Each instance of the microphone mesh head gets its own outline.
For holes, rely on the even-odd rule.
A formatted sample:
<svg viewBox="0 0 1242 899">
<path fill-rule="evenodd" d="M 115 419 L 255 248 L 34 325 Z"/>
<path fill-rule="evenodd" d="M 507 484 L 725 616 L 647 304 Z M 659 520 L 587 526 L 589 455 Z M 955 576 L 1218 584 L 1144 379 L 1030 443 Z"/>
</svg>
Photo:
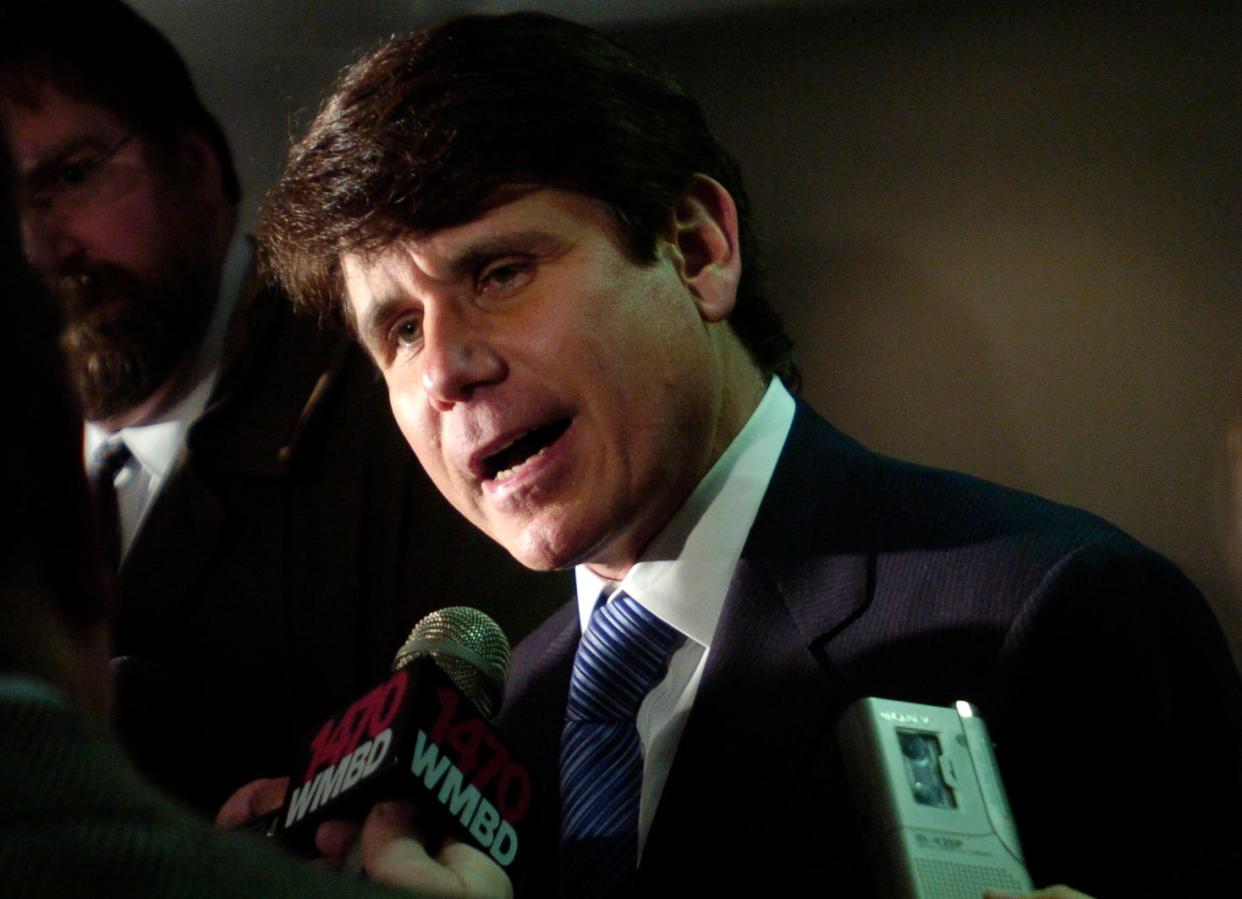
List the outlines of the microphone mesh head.
<svg viewBox="0 0 1242 899">
<path fill-rule="evenodd" d="M 490 718 L 501 702 L 510 664 L 510 647 L 507 639 L 498 625 L 486 614 L 470 607 L 449 607 L 430 613 L 418 622 L 394 659 L 393 671 L 403 668 L 418 657 L 429 657 L 452 681 L 461 693 L 471 700 L 484 718 Z"/>
</svg>

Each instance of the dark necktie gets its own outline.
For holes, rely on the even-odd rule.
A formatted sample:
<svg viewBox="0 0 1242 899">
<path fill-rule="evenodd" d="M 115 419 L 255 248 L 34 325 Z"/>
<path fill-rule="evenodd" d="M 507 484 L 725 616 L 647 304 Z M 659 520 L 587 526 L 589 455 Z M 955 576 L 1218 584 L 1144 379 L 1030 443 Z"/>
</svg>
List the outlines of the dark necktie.
<svg viewBox="0 0 1242 899">
<path fill-rule="evenodd" d="M 671 649 L 679 634 L 625 594 L 595 610 L 579 645 L 572 673 L 561 752 L 563 894 L 568 897 L 618 897 L 632 894 L 637 866 L 637 830 L 643 761 L 635 717 L 644 698 L 665 673 Z"/>
<path fill-rule="evenodd" d="M 121 533 L 119 507 L 115 483 L 116 477 L 132 457 L 130 450 L 118 436 L 106 441 L 95 450 L 88 467 L 88 475 L 94 496 L 99 526 L 99 532 L 103 557 L 111 572 L 118 570 L 121 554 Z"/>
</svg>

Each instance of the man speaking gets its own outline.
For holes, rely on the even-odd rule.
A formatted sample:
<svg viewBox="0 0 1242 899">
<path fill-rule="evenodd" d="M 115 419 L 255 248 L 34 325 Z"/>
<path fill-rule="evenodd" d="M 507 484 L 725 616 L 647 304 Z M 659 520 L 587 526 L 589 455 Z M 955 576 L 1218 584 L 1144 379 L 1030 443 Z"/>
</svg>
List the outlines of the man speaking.
<svg viewBox="0 0 1242 899">
<path fill-rule="evenodd" d="M 542 786 L 531 868 L 517 887 L 525 895 L 872 895 L 856 820 L 832 732 L 844 708 L 868 694 L 932 704 L 971 700 L 990 723 L 1035 882 L 1065 882 L 1098 895 L 1198 895 L 1223 875 L 1222 858 L 1238 843 L 1242 785 L 1242 690 L 1220 630 L 1196 590 L 1171 564 L 1096 517 L 968 477 L 882 458 L 839 432 L 798 399 L 789 341 L 759 290 L 747 201 L 736 166 L 681 89 L 599 34 L 556 18 L 525 14 L 464 18 L 385 44 L 346 72 L 291 155 L 260 234 L 269 265 L 295 300 L 346 320 L 383 374 L 397 424 L 436 485 L 461 513 L 531 569 L 576 569 L 578 596 L 517 648 L 501 723 Z"/>
</svg>

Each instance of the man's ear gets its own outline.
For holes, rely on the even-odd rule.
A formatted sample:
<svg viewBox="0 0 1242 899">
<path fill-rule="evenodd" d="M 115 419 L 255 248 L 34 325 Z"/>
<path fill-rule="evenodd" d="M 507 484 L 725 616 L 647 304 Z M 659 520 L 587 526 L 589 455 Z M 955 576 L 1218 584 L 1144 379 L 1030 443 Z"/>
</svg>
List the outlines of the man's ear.
<svg viewBox="0 0 1242 899">
<path fill-rule="evenodd" d="M 701 316 L 707 323 L 726 320 L 733 310 L 742 264 L 738 242 L 738 220 L 736 206 L 730 194 L 720 183 L 703 174 L 695 174 L 670 214 L 668 235 L 671 257 L 679 275 L 694 296 Z"/>
<path fill-rule="evenodd" d="M 205 202 L 222 201 L 224 197 L 224 177 L 220 161 L 212 147 L 203 136 L 193 131 L 184 131 L 177 138 L 178 153 L 177 158 L 178 172 L 183 181 L 187 185 Z"/>
</svg>

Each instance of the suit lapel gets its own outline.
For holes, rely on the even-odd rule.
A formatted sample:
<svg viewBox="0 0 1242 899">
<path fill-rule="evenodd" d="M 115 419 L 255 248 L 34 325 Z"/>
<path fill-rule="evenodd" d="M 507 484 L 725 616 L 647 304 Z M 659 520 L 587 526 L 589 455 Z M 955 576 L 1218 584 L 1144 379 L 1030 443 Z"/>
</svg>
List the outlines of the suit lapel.
<svg viewBox="0 0 1242 899">
<path fill-rule="evenodd" d="M 518 892 L 525 896 L 555 896 L 557 892 L 560 822 L 559 761 L 560 741 L 574 657 L 580 633 L 576 600 L 563 606 L 518 645 L 513 655 L 510 679 L 506 687 L 506 700 L 495 721 L 496 727 L 504 736 L 514 757 L 524 762 L 532 774 L 534 790 L 530 816 L 523 837 L 525 844 L 523 849 L 525 873 L 520 882 Z"/>
<path fill-rule="evenodd" d="M 228 517 L 228 497 L 221 492 L 222 475 L 278 479 L 286 477 L 304 447 L 312 441 L 320 414 L 349 357 L 351 342 L 341 334 L 320 329 L 315 323 L 294 318 L 282 296 L 263 290 L 242 303 L 233 316 L 222 374 L 208 407 L 187 432 L 186 444 L 125 560 L 118 575 L 118 617 L 114 641 L 120 653 L 144 655 L 182 614 L 219 546 Z M 304 404 L 289 403 L 289 397 L 306 397 Z"/>
<path fill-rule="evenodd" d="M 118 574 L 117 589 L 119 599 L 114 637 L 119 654 L 147 656 L 154 642 L 170 633 L 170 623 L 184 603 L 193 585 L 198 584 L 217 543 L 224 516 L 222 505 L 214 491 L 199 475 L 183 453 L 151 510 Z"/>
<path fill-rule="evenodd" d="M 770 573 L 780 597 L 779 607 L 789 614 L 808 646 L 837 632 L 867 607 L 873 585 L 875 541 L 874 454 L 839 432 L 800 401 L 791 431 L 743 553 L 743 561 L 760 564 Z M 735 583 L 729 602 L 748 602 Z"/>
<path fill-rule="evenodd" d="M 645 848 L 642 867 L 652 884 L 686 862 L 686 834 L 696 834 L 707 843 L 719 836 L 720 845 L 702 845 L 707 854 L 730 846 L 769 846 L 784 832 L 780 816 L 798 811 L 800 798 L 836 793 L 832 727 L 847 697 L 824 664 L 823 644 L 867 606 L 871 584 L 871 455 L 801 405 L 731 584 L 705 671 Z"/>
</svg>

